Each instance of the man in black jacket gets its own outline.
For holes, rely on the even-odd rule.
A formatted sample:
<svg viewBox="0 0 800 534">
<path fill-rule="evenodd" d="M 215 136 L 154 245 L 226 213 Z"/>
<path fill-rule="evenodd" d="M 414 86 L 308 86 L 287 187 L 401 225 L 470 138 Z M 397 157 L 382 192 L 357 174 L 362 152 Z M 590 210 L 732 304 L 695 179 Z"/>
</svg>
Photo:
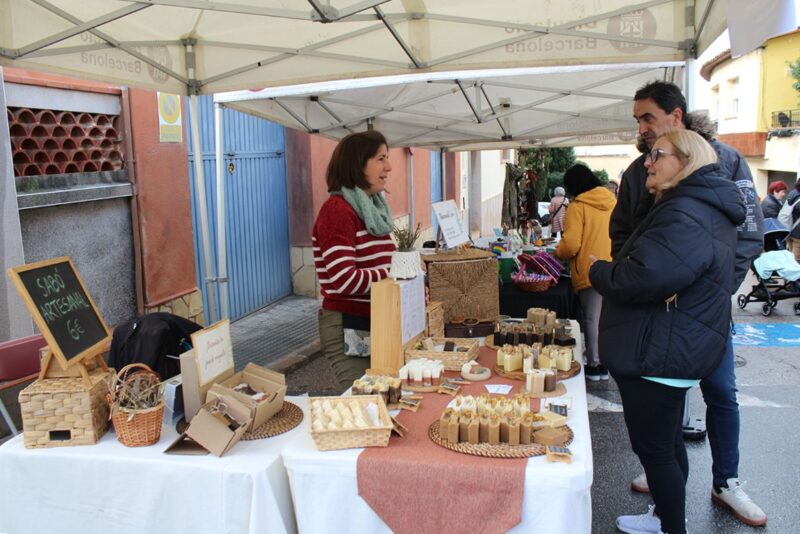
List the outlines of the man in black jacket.
<svg viewBox="0 0 800 534">
<path fill-rule="evenodd" d="M 685 99 L 677 85 L 665 82 L 653 82 L 639 89 L 634 97 L 634 117 L 639 125 L 640 142 L 643 151 L 649 152 L 659 135 L 675 128 L 688 128 L 703 136 L 717 152 L 722 172 L 736 183 L 744 198 L 747 214 L 745 221 L 737 227 L 737 243 L 734 287 L 738 287 L 744 279 L 752 260 L 763 251 L 763 218 L 747 163 L 734 149 L 715 140 L 704 117 L 687 113 Z M 714 501 L 730 508 L 739 520 L 751 525 L 765 525 L 768 517 L 742 490 L 738 477 L 739 449 L 739 415 L 736 391 L 732 339 L 729 334 L 725 356 L 717 370 L 701 381 L 701 388 L 707 407 L 706 421 L 713 462 L 712 466 L 713 482 L 712 497 Z M 610 236 L 612 240 L 612 257 L 616 257 L 627 239 L 653 206 L 654 196 L 646 190 L 647 171 L 644 154 L 631 163 L 623 175 L 616 206 L 612 214 L 610 225 Z M 632 482 L 632 489 L 643 492 L 650 491 L 643 473 Z"/>
</svg>

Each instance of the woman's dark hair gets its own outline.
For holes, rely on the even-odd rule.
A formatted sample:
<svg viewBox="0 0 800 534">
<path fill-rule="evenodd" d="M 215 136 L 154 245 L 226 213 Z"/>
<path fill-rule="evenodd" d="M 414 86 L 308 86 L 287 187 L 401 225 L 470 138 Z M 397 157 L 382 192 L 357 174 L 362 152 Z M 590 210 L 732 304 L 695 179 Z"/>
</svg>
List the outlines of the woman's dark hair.
<svg viewBox="0 0 800 534">
<path fill-rule="evenodd" d="M 566 171 L 564 177 L 564 185 L 567 191 L 571 196 L 576 197 L 581 194 L 602 185 L 600 181 L 592 172 L 589 168 L 581 164 L 576 164 Z"/>
<path fill-rule="evenodd" d="M 326 178 L 329 192 L 340 191 L 343 187 L 351 189 L 357 187 L 368 190 L 369 184 L 364 175 L 363 170 L 368 160 L 376 154 L 382 145 L 389 146 L 383 134 L 375 130 L 370 130 L 351 134 L 343 138 L 335 148 L 327 169 Z"/>
</svg>

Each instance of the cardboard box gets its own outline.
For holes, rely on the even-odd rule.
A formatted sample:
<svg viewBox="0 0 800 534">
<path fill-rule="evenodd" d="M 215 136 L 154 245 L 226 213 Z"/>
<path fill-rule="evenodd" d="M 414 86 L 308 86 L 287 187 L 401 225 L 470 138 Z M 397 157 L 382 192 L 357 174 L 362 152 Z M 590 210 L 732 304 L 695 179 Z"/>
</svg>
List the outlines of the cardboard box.
<svg viewBox="0 0 800 534">
<path fill-rule="evenodd" d="M 220 457 L 230 450 L 243 436 L 251 422 L 250 415 L 250 409 L 229 395 L 223 395 L 202 406 L 192 420 L 184 434 L 213 454 Z M 214 414 L 224 402 L 224 410 L 239 426 L 233 430 Z"/>
<path fill-rule="evenodd" d="M 249 362 L 244 370 L 229 377 L 218 383 L 212 384 L 207 393 L 206 401 L 226 395 L 234 397 L 250 410 L 251 423 L 248 430 L 256 429 L 273 416 L 282 408 L 286 391 L 285 379 L 284 375 Z M 246 383 L 254 390 L 267 394 L 266 400 L 256 401 L 246 394 L 234 391 L 232 388 L 241 383 Z"/>
</svg>

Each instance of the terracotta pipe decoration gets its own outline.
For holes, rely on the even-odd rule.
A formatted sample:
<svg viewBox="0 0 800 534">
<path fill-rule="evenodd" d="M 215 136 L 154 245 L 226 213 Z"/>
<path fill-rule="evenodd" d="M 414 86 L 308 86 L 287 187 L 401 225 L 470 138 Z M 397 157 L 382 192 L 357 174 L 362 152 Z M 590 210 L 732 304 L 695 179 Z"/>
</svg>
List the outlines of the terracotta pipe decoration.
<svg viewBox="0 0 800 534">
<path fill-rule="evenodd" d="M 36 119 L 34 113 L 30 110 L 26 108 L 23 108 L 18 110 L 16 114 L 16 118 L 17 122 L 24 124 L 35 124 Z"/>
<path fill-rule="evenodd" d="M 111 140 L 107 138 L 104 138 L 100 143 L 100 147 L 103 149 L 109 149 L 113 147 L 115 143 Z"/>
<path fill-rule="evenodd" d="M 61 148 L 65 150 L 74 150 L 78 148 L 78 146 L 75 140 L 71 138 L 66 138 L 68 139 L 64 139 Z"/>
<path fill-rule="evenodd" d="M 98 171 L 98 167 L 95 162 L 89 161 L 88 161 L 83 164 L 82 169 L 83 172 L 96 172 Z"/>
<path fill-rule="evenodd" d="M 79 167 L 76 163 L 72 162 L 70 162 L 65 166 L 64 171 L 66 173 L 76 173 L 80 172 L 80 168 Z"/>
<path fill-rule="evenodd" d="M 24 166 L 22 176 L 37 176 L 43 174 L 39 166 L 32 163 Z"/>
<path fill-rule="evenodd" d="M 12 137 L 27 137 L 28 133 L 28 129 L 22 124 L 15 122 L 9 121 L 9 132 Z"/>
<path fill-rule="evenodd" d="M 50 164 L 45 167 L 44 173 L 45 175 L 62 174 L 63 172 L 62 168 L 55 164 Z"/>
<path fill-rule="evenodd" d="M 45 138 L 50 136 L 50 134 L 44 126 L 40 125 L 35 125 L 29 132 L 29 137 L 40 138 Z"/>
<path fill-rule="evenodd" d="M 83 128 L 79 126 L 75 125 L 69 129 L 69 136 L 74 139 L 81 139 L 85 136 L 85 132 Z"/>
<path fill-rule="evenodd" d="M 111 162 L 107 160 L 103 160 L 100 166 L 100 170 L 103 171 L 111 171 L 115 170 L 115 165 Z"/>
<path fill-rule="evenodd" d="M 25 165 L 31 163 L 31 160 L 28 154 L 24 152 L 16 152 L 13 156 L 13 161 L 14 165 Z"/>
<path fill-rule="evenodd" d="M 34 150 L 38 150 L 43 147 L 41 147 L 38 139 L 28 137 L 21 140 L 19 144 L 20 145 L 20 149 L 30 151 Z"/>
<path fill-rule="evenodd" d="M 40 124 L 47 125 L 52 125 L 57 123 L 56 116 L 52 111 L 48 110 L 40 110 L 35 116 L 36 122 Z"/>
<path fill-rule="evenodd" d="M 108 128 L 105 132 L 105 138 L 108 139 L 117 140 L 119 139 L 117 131 L 112 127 Z"/>
<path fill-rule="evenodd" d="M 62 147 L 59 145 L 61 144 L 57 139 L 51 138 L 46 138 L 42 146 L 42 149 L 49 150 L 57 150 Z"/>
<path fill-rule="evenodd" d="M 96 125 L 101 126 L 107 126 L 111 125 L 111 121 L 108 115 L 103 114 L 99 114 L 96 118 Z"/>
<path fill-rule="evenodd" d="M 65 164 L 69 162 L 70 158 L 68 154 L 62 151 L 58 151 L 53 153 L 51 159 L 52 162 L 58 164 Z"/>
<path fill-rule="evenodd" d="M 73 161 L 81 166 L 82 166 L 82 163 L 86 162 L 88 159 L 87 153 L 82 150 L 78 150 L 73 153 L 72 160 Z"/>
<path fill-rule="evenodd" d="M 56 117 L 57 123 L 64 125 L 73 125 L 77 123 L 75 115 L 71 112 L 67 111 L 64 111 L 59 113 Z"/>
<path fill-rule="evenodd" d="M 64 137 L 68 137 L 68 134 L 67 129 L 60 125 L 56 125 L 52 130 L 51 134 L 52 136 L 57 138 Z"/>
<path fill-rule="evenodd" d="M 94 120 L 92 116 L 88 113 L 79 113 L 76 117 L 78 123 L 83 126 L 86 127 L 92 126 L 94 124 Z"/>
<path fill-rule="evenodd" d="M 92 139 L 88 138 L 83 138 L 80 143 L 80 147 L 85 150 L 86 150 L 90 149 L 94 147 L 94 143 Z"/>
<path fill-rule="evenodd" d="M 42 151 L 38 151 L 34 153 L 33 161 L 41 166 L 45 165 L 51 162 L 50 156 L 46 152 Z"/>
<path fill-rule="evenodd" d="M 100 138 L 104 137 L 104 135 L 103 131 L 99 128 L 95 126 L 96 127 L 92 127 L 88 132 L 87 135 L 92 138 Z"/>
<path fill-rule="evenodd" d="M 93 161 L 98 161 L 102 159 L 103 155 L 102 151 L 101 151 L 97 149 L 91 151 L 89 155 L 89 159 Z"/>
</svg>

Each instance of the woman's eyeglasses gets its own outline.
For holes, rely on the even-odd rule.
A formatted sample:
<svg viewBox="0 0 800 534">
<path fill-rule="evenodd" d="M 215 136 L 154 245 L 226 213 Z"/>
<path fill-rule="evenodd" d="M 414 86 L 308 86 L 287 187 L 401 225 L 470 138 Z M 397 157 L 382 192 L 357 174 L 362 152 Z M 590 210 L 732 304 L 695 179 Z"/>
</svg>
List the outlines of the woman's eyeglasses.
<svg viewBox="0 0 800 534">
<path fill-rule="evenodd" d="M 661 149 L 654 149 L 647 155 L 647 159 L 651 160 L 651 163 L 655 164 L 661 156 L 673 156 L 677 157 L 675 154 L 667 152 Z"/>
</svg>

